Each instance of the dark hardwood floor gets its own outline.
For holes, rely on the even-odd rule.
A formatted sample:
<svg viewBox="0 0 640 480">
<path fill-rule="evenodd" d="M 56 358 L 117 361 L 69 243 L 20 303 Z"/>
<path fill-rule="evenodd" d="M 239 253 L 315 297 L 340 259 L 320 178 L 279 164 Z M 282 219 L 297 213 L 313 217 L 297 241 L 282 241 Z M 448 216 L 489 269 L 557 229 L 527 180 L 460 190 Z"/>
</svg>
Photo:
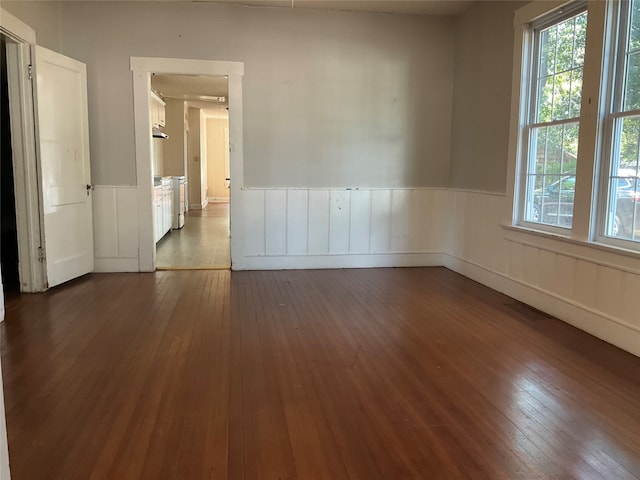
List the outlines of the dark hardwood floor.
<svg viewBox="0 0 640 480">
<path fill-rule="evenodd" d="M 0 327 L 12 480 L 133 479 L 332 479 L 640 479 L 640 359 L 443 268 L 392 269 L 253 272 L 205 271 L 170 271 L 153 274 L 93 274 L 42 294 L 8 299 L 6 321 Z"/>
</svg>

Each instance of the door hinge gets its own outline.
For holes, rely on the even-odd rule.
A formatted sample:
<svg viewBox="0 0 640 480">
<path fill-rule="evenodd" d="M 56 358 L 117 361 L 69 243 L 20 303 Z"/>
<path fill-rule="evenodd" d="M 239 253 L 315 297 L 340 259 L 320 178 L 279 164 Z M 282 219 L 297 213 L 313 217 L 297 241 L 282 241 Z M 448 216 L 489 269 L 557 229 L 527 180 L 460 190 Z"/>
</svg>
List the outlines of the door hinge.
<svg viewBox="0 0 640 480">
<path fill-rule="evenodd" d="M 44 263 L 45 261 L 45 253 L 43 247 L 38 247 L 38 261 Z"/>
<path fill-rule="evenodd" d="M 33 67 L 30 63 L 28 66 L 28 74 L 29 80 L 33 80 Z"/>
</svg>

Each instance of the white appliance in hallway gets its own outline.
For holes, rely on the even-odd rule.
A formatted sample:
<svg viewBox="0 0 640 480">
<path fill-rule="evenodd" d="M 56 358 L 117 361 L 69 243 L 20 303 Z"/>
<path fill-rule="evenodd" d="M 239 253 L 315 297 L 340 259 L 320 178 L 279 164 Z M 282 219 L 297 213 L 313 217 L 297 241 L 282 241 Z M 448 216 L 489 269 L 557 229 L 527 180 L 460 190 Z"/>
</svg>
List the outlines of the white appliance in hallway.
<svg viewBox="0 0 640 480">
<path fill-rule="evenodd" d="M 174 199 L 173 203 L 174 209 L 172 217 L 173 217 L 173 222 L 172 229 L 179 229 L 184 226 L 186 207 L 186 200 L 185 196 L 186 184 L 185 176 L 172 176 L 172 182 Z"/>
</svg>

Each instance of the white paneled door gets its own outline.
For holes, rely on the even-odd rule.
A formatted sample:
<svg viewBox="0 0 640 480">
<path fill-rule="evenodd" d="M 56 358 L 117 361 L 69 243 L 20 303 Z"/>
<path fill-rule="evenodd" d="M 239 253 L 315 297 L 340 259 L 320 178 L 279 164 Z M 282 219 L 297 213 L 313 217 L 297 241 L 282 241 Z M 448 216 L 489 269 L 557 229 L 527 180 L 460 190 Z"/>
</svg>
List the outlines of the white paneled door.
<svg viewBox="0 0 640 480">
<path fill-rule="evenodd" d="M 82 63 L 46 49 L 36 46 L 33 53 L 35 60 L 35 85 L 36 111 L 42 186 L 42 211 L 44 219 L 44 255 L 49 288 L 92 271 L 94 267 L 92 211 L 92 196 L 89 157 L 86 68 Z"/>
</svg>

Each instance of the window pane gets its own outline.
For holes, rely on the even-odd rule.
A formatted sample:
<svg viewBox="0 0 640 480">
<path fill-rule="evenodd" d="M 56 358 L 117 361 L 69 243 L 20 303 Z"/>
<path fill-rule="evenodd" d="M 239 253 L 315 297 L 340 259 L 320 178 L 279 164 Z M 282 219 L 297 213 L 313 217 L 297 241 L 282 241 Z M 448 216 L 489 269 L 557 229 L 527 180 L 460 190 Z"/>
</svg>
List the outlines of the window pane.
<svg viewBox="0 0 640 480">
<path fill-rule="evenodd" d="M 556 27 L 552 27 L 541 32 L 540 49 L 540 58 L 539 77 L 550 75 L 555 71 L 555 56 L 556 34 Z"/>
<path fill-rule="evenodd" d="M 554 76 L 547 76 L 539 79 L 538 86 L 538 91 L 537 122 L 550 122 L 552 119 L 554 85 Z"/>
<path fill-rule="evenodd" d="M 571 71 L 567 71 L 556 75 L 554 83 L 553 102 L 553 110 L 552 119 L 555 120 L 571 118 L 569 115 L 570 110 L 569 107 L 571 95 Z M 578 115 L 579 113 L 579 107 L 578 109 Z"/>
<path fill-rule="evenodd" d="M 532 140 L 533 152 L 535 152 L 535 168 L 534 172 L 528 172 L 538 175 L 546 173 L 547 149 L 547 135 L 548 127 L 539 127 L 532 130 Z"/>
<path fill-rule="evenodd" d="M 635 241 L 640 241 L 640 162 L 640 115 L 613 116 L 611 124 L 613 128 L 610 163 L 608 170 L 607 190 L 602 198 L 606 203 L 606 213 L 604 225 L 604 235 L 613 238 Z M 615 108 L 612 113 L 622 113 L 640 109 L 640 1 L 620 2 L 622 25 L 627 24 L 629 28 L 620 30 L 620 40 L 627 43 L 623 46 L 626 53 L 624 61 L 617 64 L 615 83 L 622 86 L 622 98 L 617 97 L 614 102 Z"/>
<path fill-rule="evenodd" d="M 584 63 L 584 59 L 586 42 L 586 37 L 587 17 L 586 13 L 585 13 L 575 18 L 575 31 L 574 60 L 574 67 L 582 67 Z"/>
<path fill-rule="evenodd" d="M 570 98 L 570 105 L 569 118 L 573 118 L 579 116 L 581 108 L 582 83 L 583 77 L 583 73 L 582 69 L 577 69 L 572 71 L 571 85 Z"/>
<path fill-rule="evenodd" d="M 527 176 L 525 203 L 525 220 L 530 222 L 539 223 L 568 228 L 572 227 L 573 208 L 575 185 L 575 176 L 577 161 L 578 123 L 574 122 L 569 124 L 531 128 L 531 151 L 535 158 Z"/>
<path fill-rule="evenodd" d="M 640 2 L 634 1 L 631 4 L 631 22 L 629 48 L 632 51 L 640 49 Z"/>
<path fill-rule="evenodd" d="M 635 52 L 628 56 L 627 72 L 625 85 L 624 102 L 624 110 L 626 111 L 640 108 L 640 52 Z"/>
<path fill-rule="evenodd" d="M 636 116 L 616 119 L 614 130 L 614 135 L 618 148 L 614 149 L 615 155 L 612 161 L 612 174 L 609 179 L 609 194 L 605 232 L 606 236 L 630 240 L 640 240 L 640 219 L 638 214 L 640 206 L 640 195 L 638 178 L 640 170 L 639 158 L 640 148 L 640 117 Z"/>
<path fill-rule="evenodd" d="M 579 117 L 580 111 L 580 100 L 582 89 L 582 73 L 586 36 L 586 18 L 586 12 L 548 28 L 540 32 L 538 68 L 536 91 L 536 110 L 535 122 L 539 123 Z"/>
<path fill-rule="evenodd" d="M 562 72 L 570 70 L 573 65 L 574 28 L 575 22 L 573 18 L 557 25 L 556 44 L 556 53 L 555 72 Z"/>
<path fill-rule="evenodd" d="M 640 241 L 640 191 L 638 178 L 635 170 L 622 169 L 618 171 L 619 176 L 610 178 L 610 201 L 607 222 L 606 235 L 611 237 L 632 240 Z M 633 176 L 624 176 L 629 173 Z"/>
<path fill-rule="evenodd" d="M 618 157 L 614 159 L 614 166 L 613 171 L 620 169 L 638 169 L 638 160 L 640 136 L 640 117 L 629 117 L 617 120 L 617 128 L 621 130 L 619 139 L 620 145 Z"/>
</svg>

